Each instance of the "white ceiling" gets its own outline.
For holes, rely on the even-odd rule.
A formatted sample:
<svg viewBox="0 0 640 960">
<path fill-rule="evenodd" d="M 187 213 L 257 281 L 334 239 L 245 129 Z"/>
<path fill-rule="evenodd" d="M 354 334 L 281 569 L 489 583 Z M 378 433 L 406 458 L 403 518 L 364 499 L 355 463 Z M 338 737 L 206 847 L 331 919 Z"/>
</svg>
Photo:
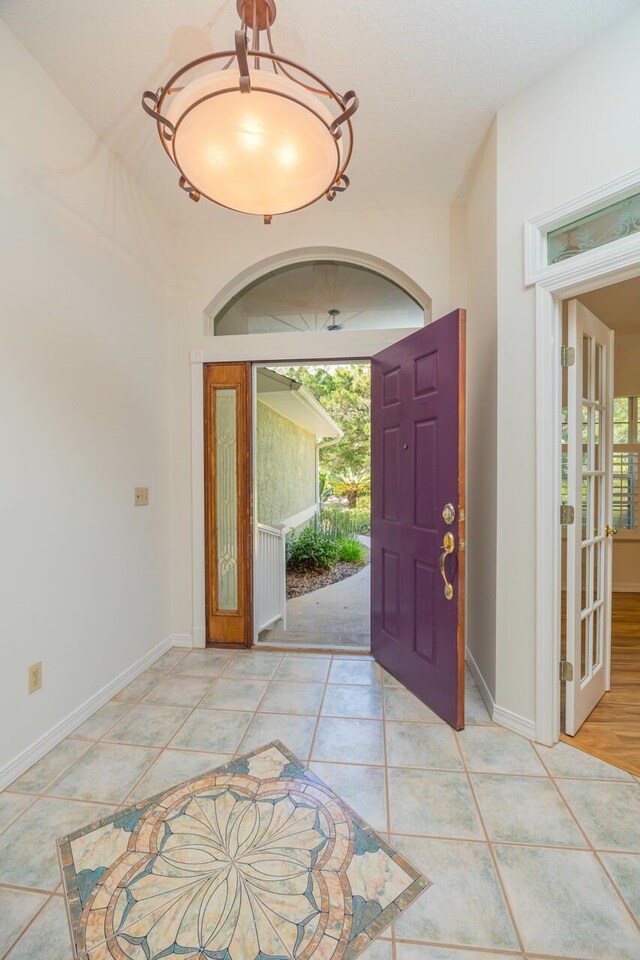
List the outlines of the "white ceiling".
<svg viewBox="0 0 640 960">
<path fill-rule="evenodd" d="M 353 87 L 360 96 L 351 189 L 334 202 L 347 207 L 444 202 L 454 198 L 497 108 L 637 4 L 634 0 L 279 0 L 274 36 L 277 51 L 306 65 L 343 92 Z M 142 90 L 156 88 L 186 61 L 211 51 L 231 48 L 237 21 L 233 0 L 0 0 L 0 14 L 95 130 L 119 153 L 134 174 L 145 181 L 172 221 L 216 216 L 216 208 L 207 203 L 193 204 L 177 187 L 177 173 L 157 142 L 154 124 L 139 108 Z"/>
</svg>

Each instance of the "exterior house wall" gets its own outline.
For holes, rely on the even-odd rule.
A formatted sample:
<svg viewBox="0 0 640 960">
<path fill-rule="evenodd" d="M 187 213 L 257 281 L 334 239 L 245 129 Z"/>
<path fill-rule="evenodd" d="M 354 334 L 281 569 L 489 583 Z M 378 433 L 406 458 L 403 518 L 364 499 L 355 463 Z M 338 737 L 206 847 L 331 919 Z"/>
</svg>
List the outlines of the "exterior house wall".
<svg viewBox="0 0 640 960">
<path fill-rule="evenodd" d="M 633 119 L 637 113 L 637 91 L 640 87 L 640 58 L 638 54 L 640 11 L 634 11 L 501 109 L 497 121 L 497 541 L 496 700 L 506 709 L 533 721 L 535 708 L 536 596 L 535 435 L 536 411 L 535 362 L 535 290 L 523 285 L 523 222 L 640 166 L 640 127 Z"/>
<path fill-rule="evenodd" d="M 317 503 L 316 478 L 316 438 L 314 434 L 298 425 L 258 400 L 257 415 L 256 487 L 258 522 L 274 526 Z"/>
</svg>

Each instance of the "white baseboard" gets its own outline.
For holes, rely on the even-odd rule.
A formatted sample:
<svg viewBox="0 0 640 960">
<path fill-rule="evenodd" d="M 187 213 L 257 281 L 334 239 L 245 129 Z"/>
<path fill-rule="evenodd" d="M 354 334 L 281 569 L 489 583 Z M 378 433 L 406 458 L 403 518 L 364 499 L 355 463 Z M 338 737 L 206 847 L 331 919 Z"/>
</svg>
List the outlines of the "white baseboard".
<svg viewBox="0 0 640 960">
<path fill-rule="evenodd" d="M 205 627 L 194 627 L 192 631 L 192 645 L 194 649 L 199 649 L 206 648 Z"/>
<path fill-rule="evenodd" d="M 46 733 L 0 769 L 0 790 L 5 788 L 59 743 L 98 709 L 103 706 L 121 690 L 154 662 L 168 649 L 173 646 L 186 646 L 187 644 L 178 642 L 175 635 L 170 635 L 146 654 L 64 718 Z M 191 637 L 187 645 L 191 647 Z"/>
<path fill-rule="evenodd" d="M 535 740 L 535 722 L 524 717 L 496 704 L 493 713 L 493 717 L 494 722 L 530 740 Z"/>
<path fill-rule="evenodd" d="M 640 583 L 636 582 L 637 583 L 614 583 L 613 588 L 613 593 L 640 593 Z"/>
<path fill-rule="evenodd" d="M 467 664 L 484 702 L 490 717 L 496 723 L 531 740 L 535 739 L 535 722 L 496 704 L 478 666 L 468 648 L 466 654 Z"/>
<path fill-rule="evenodd" d="M 169 646 L 192 649 L 193 645 L 192 636 L 189 634 L 173 634 L 168 637 L 169 642 Z"/>
<path fill-rule="evenodd" d="M 495 703 L 483 676 L 470 651 L 466 649 L 466 663 L 482 697 L 490 717 L 493 718 Z"/>
</svg>

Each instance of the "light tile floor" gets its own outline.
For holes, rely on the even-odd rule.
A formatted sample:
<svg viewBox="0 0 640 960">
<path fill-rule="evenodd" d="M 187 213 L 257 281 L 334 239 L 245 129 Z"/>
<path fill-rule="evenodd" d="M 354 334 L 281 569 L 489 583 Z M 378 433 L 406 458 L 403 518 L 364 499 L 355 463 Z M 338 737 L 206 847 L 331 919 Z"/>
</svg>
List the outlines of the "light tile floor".
<svg viewBox="0 0 640 960">
<path fill-rule="evenodd" d="M 433 881 L 433 885 L 368 952 L 366 960 L 488 960 L 558 958 L 577 960 L 640 960 L 640 785 L 633 776 L 560 743 L 552 749 L 539 747 L 491 723 L 471 678 L 467 677 L 467 730 L 457 735 L 369 659 L 260 652 L 187 652 L 175 649 L 168 652 L 0 795 L 0 956 L 16 960 L 67 960 L 71 957 L 54 839 L 277 738 L 283 741 L 363 817 Z"/>
</svg>

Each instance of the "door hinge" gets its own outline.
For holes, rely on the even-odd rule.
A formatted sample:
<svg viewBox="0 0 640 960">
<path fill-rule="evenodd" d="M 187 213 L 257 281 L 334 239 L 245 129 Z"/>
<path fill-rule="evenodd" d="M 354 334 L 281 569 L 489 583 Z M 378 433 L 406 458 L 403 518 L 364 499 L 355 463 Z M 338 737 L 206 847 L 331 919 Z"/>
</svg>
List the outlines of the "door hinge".
<svg viewBox="0 0 640 960">
<path fill-rule="evenodd" d="M 560 682 L 571 682 L 573 679 L 573 664 L 565 660 L 560 660 Z"/>
<path fill-rule="evenodd" d="M 575 359 L 576 353 L 575 348 L 563 345 L 561 349 L 561 366 L 564 368 L 573 366 L 575 363 Z"/>
<path fill-rule="evenodd" d="M 575 511 L 574 507 L 568 504 L 561 504 L 560 513 L 560 522 L 562 526 L 568 526 L 574 524 L 575 518 Z"/>
</svg>

